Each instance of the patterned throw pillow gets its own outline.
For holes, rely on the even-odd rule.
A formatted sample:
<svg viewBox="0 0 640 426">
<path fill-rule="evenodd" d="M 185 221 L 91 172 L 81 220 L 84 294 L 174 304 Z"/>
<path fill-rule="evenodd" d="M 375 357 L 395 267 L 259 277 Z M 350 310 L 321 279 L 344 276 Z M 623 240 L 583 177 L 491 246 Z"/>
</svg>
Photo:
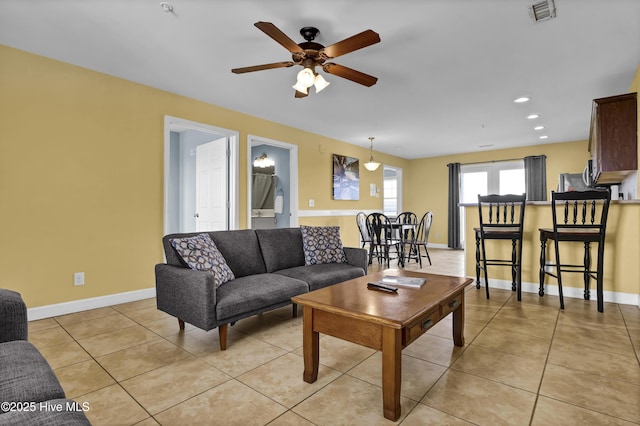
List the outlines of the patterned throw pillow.
<svg viewBox="0 0 640 426">
<path fill-rule="evenodd" d="M 339 227 L 335 226 L 316 227 L 308 226 L 301 226 L 305 264 L 309 265 L 329 263 L 345 263 L 347 262 L 342 243 L 340 238 Z"/>
<path fill-rule="evenodd" d="M 199 271 L 210 271 L 213 275 L 216 289 L 222 284 L 236 278 L 212 239 L 208 234 L 200 234 L 195 237 L 170 239 L 170 243 L 190 268 Z"/>
</svg>

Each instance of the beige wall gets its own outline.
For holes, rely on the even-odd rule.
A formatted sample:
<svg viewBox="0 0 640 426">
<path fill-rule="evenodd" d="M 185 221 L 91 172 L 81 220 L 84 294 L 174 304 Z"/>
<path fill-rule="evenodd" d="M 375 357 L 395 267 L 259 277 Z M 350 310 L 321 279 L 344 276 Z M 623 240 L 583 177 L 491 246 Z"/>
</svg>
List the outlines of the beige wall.
<svg viewBox="0 0 640 426">
<path fill-rule="evenodd" d="M 300 224 L 341 226 L 344 245 L 357 245 L 358 237 L 354 216 L 339 216 L 340 210 L 380 210 L 383 199 L 368 196 L 370 182 L 382 187 L 382 168 L 373 173 L 361 168 L 360 201 L 335 201 L 331 199 L 331 155 L 335 153 L 366 159 L 369 155 L 365 140 L 360 147 L 247 115 L 0 45 L 0 218 L 3 224 L 4 243 L 0 251 L 1 286 L 21 292 L 30 308 L 154 287 L 153 265 L 162 261 L 164 116 L 168 115 L 237 131 L 240 135 L 239 206 L 241 228 L 246 227 L 246 177 L 247 134 L 299 145 L 299 210 L 330 210 L 339 214 L 300 217 Z M 446 245 L 447 163 L 457 161 L 462 163 L 546 154 L 549 186 L 554 188 L 560 171 L 580 171 L 586 159 L 586 141 L 573 142 L 410 161 L 375 152 L 376 161 L 404 169 L 404 209 L 421 213 L 429 209 L 436 215 L 431 240 Z M 73 287 L 73 272 L 85 271 L 85 286 Z M 315 199 L 315 208 L 308 207 L 309 198 Z"/>
<path fill-rule="evenodd" d="M 336 153 L 365 159 L 370 155 L 365 139 L 362 148 L 117 78 L 0 45 L 0 217 L 2 221 L 4 242 L 0 251 L 1 286 L 22 292 L 29 308 L 155 287 L 153 265 L 163 260 L 161 241 L 163 226 L 163 136 L 164 116 L 169 115 L 240 132 L 240 160 L 247 157 L 247 134 L 295 144 L 299 146 L 299 189 L 300 209 L 306 209 L 308 198 L 315 198 L 317 210 L 380 209 L 383 199 L 367 196 L 370 182 L 382 186 L 382 170 L 372 173 L 361 170 L 361 200 L 357 203 L 331 200 L 331 154 Z M 354 218 L 330 217 L 302 217 L 300 223 L 340 223 L 345 229 L 345 244 L 358 244 Z M 240 227 L 246 227 L 246 161 L 241 160 L 239 173 Z M 378 161 L 405 168 L 409 165 L 406 160 L 376 153 Z M 85 272 L 85 286 L 73 287 L 73 272 Z"/>
<path fill-rule="evenodd" d="M 519 148 L 497 150 L 412 160 L 406 176 L 403 196 L 405 200 L 405 209 L 419 212 L 433 211 L 434 218 L 430 235 L 430 242 L 447 245 L 448 183 L 448 171 L 447 164 L 457 162 L 462 164 L 469 163 L 495 161 L 521 158 L 532 155 L 547 155 L 547 187 L 548 191 L 555 189 L 558 183 L 559 174 L 563 172 L 570 172 L 581 173 L 584 168 L 589 157 L 587 141 L 570 142 L 530 146 Z"/>
</svg>

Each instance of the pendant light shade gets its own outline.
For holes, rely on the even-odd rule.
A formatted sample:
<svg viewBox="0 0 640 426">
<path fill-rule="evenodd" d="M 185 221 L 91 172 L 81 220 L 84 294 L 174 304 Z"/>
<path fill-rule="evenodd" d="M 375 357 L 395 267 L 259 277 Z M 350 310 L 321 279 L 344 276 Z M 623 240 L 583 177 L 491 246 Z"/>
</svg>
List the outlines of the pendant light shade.
<svg viewBox="0 0 640 426">
<path fill-rule="evenodd" d="M 380 163 L 379 162 L 375 162 L 373 156 L 372 152 L 373 142 L 374 137 L 369 137 L 370 143 L 370 158 L 368 162 L 364 163 L 364 167 L 369 171 L 373 171 L 377 170 L 380 165 Z"/>
<path fill-rule="evenodd" d="M 325 80 L 320 74 L 315 75 L 314 85 L 317 93 L 324 89 L 325 88 L 331 84 Z"/>
</svg>

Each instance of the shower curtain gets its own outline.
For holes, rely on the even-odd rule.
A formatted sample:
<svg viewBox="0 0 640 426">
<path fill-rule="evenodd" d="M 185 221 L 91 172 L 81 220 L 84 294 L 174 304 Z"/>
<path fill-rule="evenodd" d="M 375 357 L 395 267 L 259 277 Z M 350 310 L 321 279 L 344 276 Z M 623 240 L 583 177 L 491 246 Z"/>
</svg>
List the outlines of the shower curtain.
<svg viewBox="0 0 640 426">
<path fill-rule="evenodd" d="M 253 173 L 252 192 L 252 209 L 273 208 L 273 203 L 274 191 L 277 180 L 276 176 L 269 174 Z"/>
</svg>

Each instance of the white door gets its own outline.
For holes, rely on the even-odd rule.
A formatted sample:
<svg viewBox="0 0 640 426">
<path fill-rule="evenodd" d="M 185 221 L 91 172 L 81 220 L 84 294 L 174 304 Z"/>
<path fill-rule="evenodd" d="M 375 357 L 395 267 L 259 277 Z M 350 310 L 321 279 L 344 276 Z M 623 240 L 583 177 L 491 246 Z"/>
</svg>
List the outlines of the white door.
<svg viewBox="0 0 640 426">
<path fill-rule="evenodd" d="M 196 221 L 196 232 L 227 230 L 227 184 L 227 142 L 225 137 L 196 147 L 196 210 L 194 214 Z"/>
</svg>

